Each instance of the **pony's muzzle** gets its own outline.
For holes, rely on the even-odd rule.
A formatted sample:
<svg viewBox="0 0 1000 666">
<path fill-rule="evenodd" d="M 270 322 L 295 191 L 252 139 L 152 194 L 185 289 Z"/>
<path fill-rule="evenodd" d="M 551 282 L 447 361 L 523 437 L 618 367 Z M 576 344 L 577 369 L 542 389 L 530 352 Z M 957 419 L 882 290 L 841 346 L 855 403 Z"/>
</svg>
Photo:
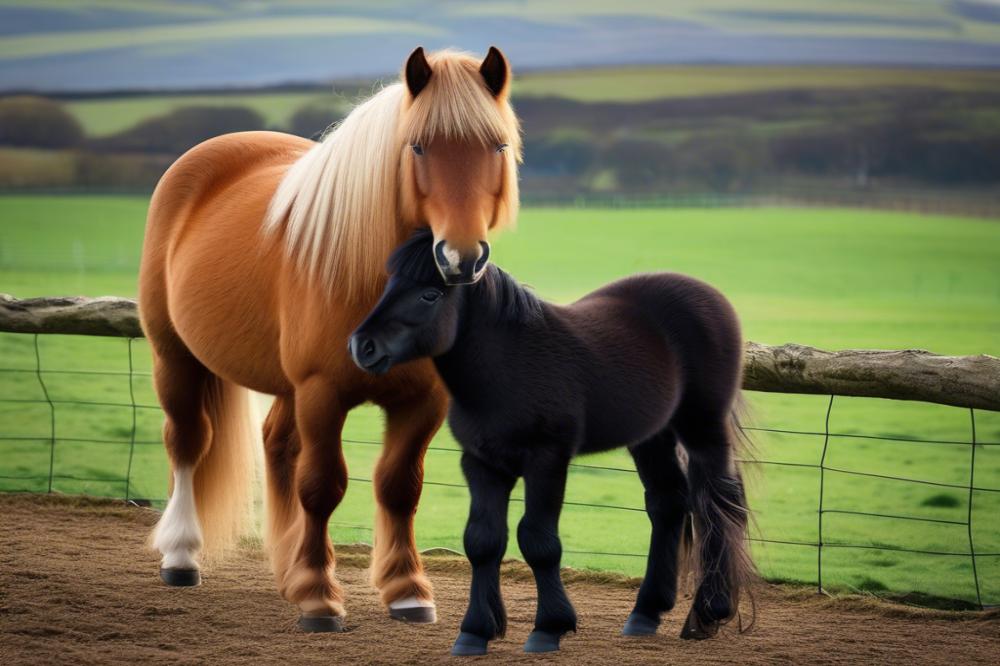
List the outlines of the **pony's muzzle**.
<svg viewBox="0 0 1000 666">
<path fill-rule="evenodd" d="M 349 340 L 348 349 L 353 361 L 360 369 L 373 374 L 382 374 L 388 370 L 391 364 L 391 360 L 388 354 L 375 338 L 355 333 Z"/>
<path fill-rule="evenodd" d="M 462 252 L 448 245 L 447 241 L 441 240 L 434 244 L 434 252 L 435 262 L 446 284 L 451 285 L 470 284 L 476 282 L 482 275 L 488 263 L 490 254 L 490 244 L 485 241 L 479 241 L 478 248 L 472 252 Z"/>
</svg>

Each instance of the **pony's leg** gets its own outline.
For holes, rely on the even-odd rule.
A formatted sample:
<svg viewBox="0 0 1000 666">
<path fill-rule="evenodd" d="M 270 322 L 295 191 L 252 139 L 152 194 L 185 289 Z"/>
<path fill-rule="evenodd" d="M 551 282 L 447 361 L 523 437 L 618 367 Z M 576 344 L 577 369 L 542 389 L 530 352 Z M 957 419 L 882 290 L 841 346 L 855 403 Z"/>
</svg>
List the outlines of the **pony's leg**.
<svg viewBox="0 0 1000 666">
<path fill-rule="evenodd" d="M 425 575 L 416 547 L 413 523 L 423 483 L 423 459 L 427 446 L 443 421 L 447 407 L 447 398 L 442 393 L 411 403 L 386 407 L 387 425 L 384 449 L 374 472 L 374 489 L 377 502 L 374 547 L 371 572 L 373 585 L 379 589 L 382 601 L 387 604 L 392 618 L 411 622 L 428 623 L 437 621 L 431 586 Z"/>
<path fill-rule="evenodd" d="M 197 557 L 204 543 L 195 501 L 194 480 L 195 469 L 210 445 L 210 425 L 202 405 L 210 372 L 185 350 L 178 350 L 168 356 L 156 352 L 154 347 L 153 375 L 156 391 L 165 415 L 163 437 L 173 475 L 170 499 L 151 537 L 151 545 L 162 554 L 160 574 L 163 581 L 170 586 L 191 586 L 200 584 L 200 568 Z"/>
<path fill-rule="evenodd" d="M 501 595 L 499 580 L 499 569 L 508 541 L 507 516 L 510 494 L 516 480 L 513 476 L 494 468 L 472 454 L 463 453 L 461 463 L 471 496 L 470 512 L 464 535 L 464 545 L 467 557 L 472 565 L 472 579 L 468 609 L 461 625 L 461 631 L 450 654 L 457 656 L 481 655 L 486 653 L 488 641 L 504 635 L 506 630 L 506 614 Z"/>
<path fill-rule="evenodd" d="M 267 503 L 266 544 L 269 549 L 272 569 L 279 583 L 284 577 L 291 563 L 292 550 L 289 546 L 294 545 L 294 539 L 285 539 L 289 531 L 298 526 L 301 507 L 296 494 L 295 468 L 301 445 L 296 428 L 294 398 L 290 396 L 276 396 L 264 424 L 263 429 L 266 463 Z"/>
<path fill-rule="evenodd" d="M 548 652 L 558 650 L 561 636 L 570 631 L 576 632 L 577 622 L 576 613 L 565 591 L 560 574 L 562 548 L 558 532 L 558 523 L 563 503 L 569 460 L 561 455 L 546 454 L 531 457 L 525 464 L 525 504 L 524 515 L 518 526 L 518 543 L 523 556 L 531 568 L 536 582 L 538 600 L 534 629 L 524 645 L 525 652 Z"/>
<path fill-rule="evenodd" d="M 736 615 L 741 594 L 749 586 L 754 570 L 747 546 L 748 509 L 742 480 L 734 459 L 735 442 L 726 418 L 693 420 L 678 425 L 677 432 L 689 455 L 688 472 L 690 504 L 694 522 L 699 581 L 692 606 L 680 636 L 685 639 L 702 639 L 714 636 L 721 625 Z"/>
<path fill-rule="evenodd" d="M 334 552 L 327 531 L 329 517 L 345 495 L 347 484 L 347 470 L 342 451 L 341 434 L 347 411 L 341 404 L 336 389 L 321 377 L 312 377 L 296 387 L 294 400 L 297 429 L 301 444 L 295 471 L 295 489 L 300 507 L 295 523 L 281 538 L 275 549 L 286 553 L 288 565 L 278 584 L 279 591 L 286 600 L 298 605 L 302 614 L 299 625 L 305 631 L 342 631 L 344 612 L 342 590 L 334 577 Z"/>
<path fill-rule="evenodd" d="M 645 490 L 645 505 L 652 529 L 645 576 L 639 590 L 635 606 L 623 629 L 623 635 L 638 636 L 655 634 L 662 614 L 673 609 L 676 599 L 679 569 L 678 565 L 679 549 L 688 509 L 687 496 L 687 480 L 678 460 L 676 448 L 676 436 L 669 429 L 629 450 Z"/>
</svg>

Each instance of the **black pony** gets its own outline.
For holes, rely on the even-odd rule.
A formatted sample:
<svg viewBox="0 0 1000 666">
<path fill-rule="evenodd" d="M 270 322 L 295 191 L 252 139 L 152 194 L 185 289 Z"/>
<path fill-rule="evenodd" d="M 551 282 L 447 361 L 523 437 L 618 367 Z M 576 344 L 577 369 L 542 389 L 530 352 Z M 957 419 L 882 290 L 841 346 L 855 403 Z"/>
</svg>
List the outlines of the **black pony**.
<svg viewBox="0 0 1000 666">
<path fill-rule="evenodd" d="M 499 566 L 507 544 L 507 510 L 511 491 L 518 476 L 525 478 L 525 512 L 517 531 L 519 546 L 536 579 L 538 599 L 535 627 L 524 647 L 527 652 L 557 651 L 562 634 L 576 630 L 576 615 L 561 583 L 558 526 L 569 462 L 576 455 L 627 446 L 645 489 L 645 505 L 652 527 L 646 574 L 623 632 L 627 635 L 655 634 L 661 614 L 672 609 L 676 597 L 682 537 L 692 531 L 698 590 L 680 637 L 708 638 L 737 613 L 741 592 L 749 585 L 753 570 L 746 544 L 748 513 L 742 481 L 735 460 L 739 440 L 733 410 L 739 396 L 742 346 L 738 320 L 731 306 L 718 291 L 692 278 L 668 273 L 640 275 L 614 282 L 565 307 L 544 303 L 493 264 L 476 285 L 446 287 L 432 258 L 430 233 L 419 233 L 396 250 L 389 261 L 390 280 L 378 304 L 349 340 L 352 357 L 361 369 L 380 374 L 403 362 L 430 355 L 452 396 L 449 424 L 463 451 L 461 464 L 471 492 L 471 506 L 463 543 L 473 569 L 470 602 L 452 655 L 485 654 L 489 640 L 504 635 L 507 621 L 499 587 Z M 686 469 L 679 456 L 678 441 L 687 453 Z"/>
</svg>

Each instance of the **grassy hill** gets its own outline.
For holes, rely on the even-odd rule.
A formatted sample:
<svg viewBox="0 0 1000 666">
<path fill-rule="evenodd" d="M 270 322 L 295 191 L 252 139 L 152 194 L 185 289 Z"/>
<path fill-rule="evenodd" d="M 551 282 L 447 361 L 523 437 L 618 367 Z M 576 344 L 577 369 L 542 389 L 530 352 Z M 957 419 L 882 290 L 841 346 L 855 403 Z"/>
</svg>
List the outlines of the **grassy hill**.
<svg viewBox="0 0 1000 666">
<path fill-rule="evenodd" d="M 589 102 L 625 102 L 798 89 L 868 89 L 923 88 L 954 91 L 993 90 L 1000 88 L 1000 70 L 911 68 L 804 66 L 763 66 L 687 65 L 583 69 L 523 74 L 516 80 L 514 93 L 523 96 L 554 96 Z"/>
<path fill-rule="evenodd" d="M 623 103 L 799 89 L 850 90 L 927 89 L 957 92 L 1000 90 L 1000 70 L 805 66 L 737 66 L 687 65 L 683 66 L 644 66 L 515 72 L 514 96 L 528 98 L 553 96 L 584 102 L 618 102 Z M 311 104 L 344 111 L 380 84 L 378 80 L 364 85 L 353 83 L 299 91 L 268 90 L 232 92 L 131 95 L 67 100 L 66 104 L 91 136 L 106 136 L 126 129 L 145 119 L 187 106 L 246 106 L 257 111 L 273 126 L 282 128 L 297 109 Z"/>
</svg>

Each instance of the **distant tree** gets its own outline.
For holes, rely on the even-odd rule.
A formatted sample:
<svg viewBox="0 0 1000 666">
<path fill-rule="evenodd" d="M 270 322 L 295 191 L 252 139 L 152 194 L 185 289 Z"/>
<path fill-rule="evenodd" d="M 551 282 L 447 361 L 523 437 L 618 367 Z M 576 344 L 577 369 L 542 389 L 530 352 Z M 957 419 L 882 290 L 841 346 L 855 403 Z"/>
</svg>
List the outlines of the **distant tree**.
<svg viewBox="0 0 1000 666">
<path fill-rule="evenodd" d="M 714 192 L 730 192 L 742 189 L 758 180 L 761 174 L 767 172 L 771 167 L 765 144 L 758 137 L 746 132 L 717 133 L 710 137 L 689 139 L 677 145 L 674 150 L 678 158 L 675 164 L 676 171 L 673 175 L 675 179 L 694 181 Z"/>
<path fill-rule="evenodd" d="M 289 132 L 305 138 L 319 139 L 330 126 L 342 119 L 342 115 L 337 111 L 326 106 L 308 105 L 300 108 L 292 115 L 288 127 Z"/>
<path fill-rule="evenodd" d="M 646 139 L 623 139 L 615 142 L 605 153 L 602 161 L 616 170 L 618 183 L 627 191 L 670 191 L 682 188 L 726 192 L 737 190 L 757 180 L 760 174 L 771 167 L 761 140 L 748 134 L 711 134 L 707 133 L 676 143 L 667 143 Z"/>
<path fill-rule="evenodd" d="M 244 107 L 183 107 L 164 115 L 146 120 L 131 128 L 112 136 L 90 142 L 93 149 L 112 152 L 139 152 L 179 154 L 209 138 L 232 132 L 265 129 L 264 119 L 255 110 Z"/>
<path fill-rule="evenodd" d="M 64 109 L 59 103 L 47 98 L 30 96 L 16 96 L 0 99 L 0 144 L 15 146 L 49 148 L 63 148 L 75 146 L 82 140 L 84 133 L 81 126 L 74 116 Z"/>
<path fill-rule="evenodd" d="M 783 171 L 803 174 L 839 176 L 855 174 L 858 169 L 859 155 L 865 155 L 867 172 L 868 155 L 874 152 L 881 140 L 872 132 L 852 131 L 835 127 L 824 128 L 793 132 L 775 137 L 770 141 L 770 151 L 772 159 Z"/>
<path fill-rule="evenodd" d="M 531 170 L 554 175 L 578 175 L 587 171 L 594 162 L 597 150 L 592 142 L 583 137 L 545 137 L 533 140 L 529 138 L 525 146 L 525 160 L 526 168 Z"/>
<path fill-rule="evenodd" d="M 162 154 L 128 153 L 112 154 L 96 154 L 81 150 L 75 157 L 73 184 L 79 187 L 104 189 L 151 190 L 173 161 L 173 156 Z"/>
<path fill-rule="evenodd" d="M 621 139 L 612 144 L 604 153 L 602 162 L 616 171 L 618 183 L 626 190 L 652 190 L 668 175 L 673 171 L 674 160 L 672 151 L 666 146 L 657 142 L 635 139 Z"/>
</svg>

